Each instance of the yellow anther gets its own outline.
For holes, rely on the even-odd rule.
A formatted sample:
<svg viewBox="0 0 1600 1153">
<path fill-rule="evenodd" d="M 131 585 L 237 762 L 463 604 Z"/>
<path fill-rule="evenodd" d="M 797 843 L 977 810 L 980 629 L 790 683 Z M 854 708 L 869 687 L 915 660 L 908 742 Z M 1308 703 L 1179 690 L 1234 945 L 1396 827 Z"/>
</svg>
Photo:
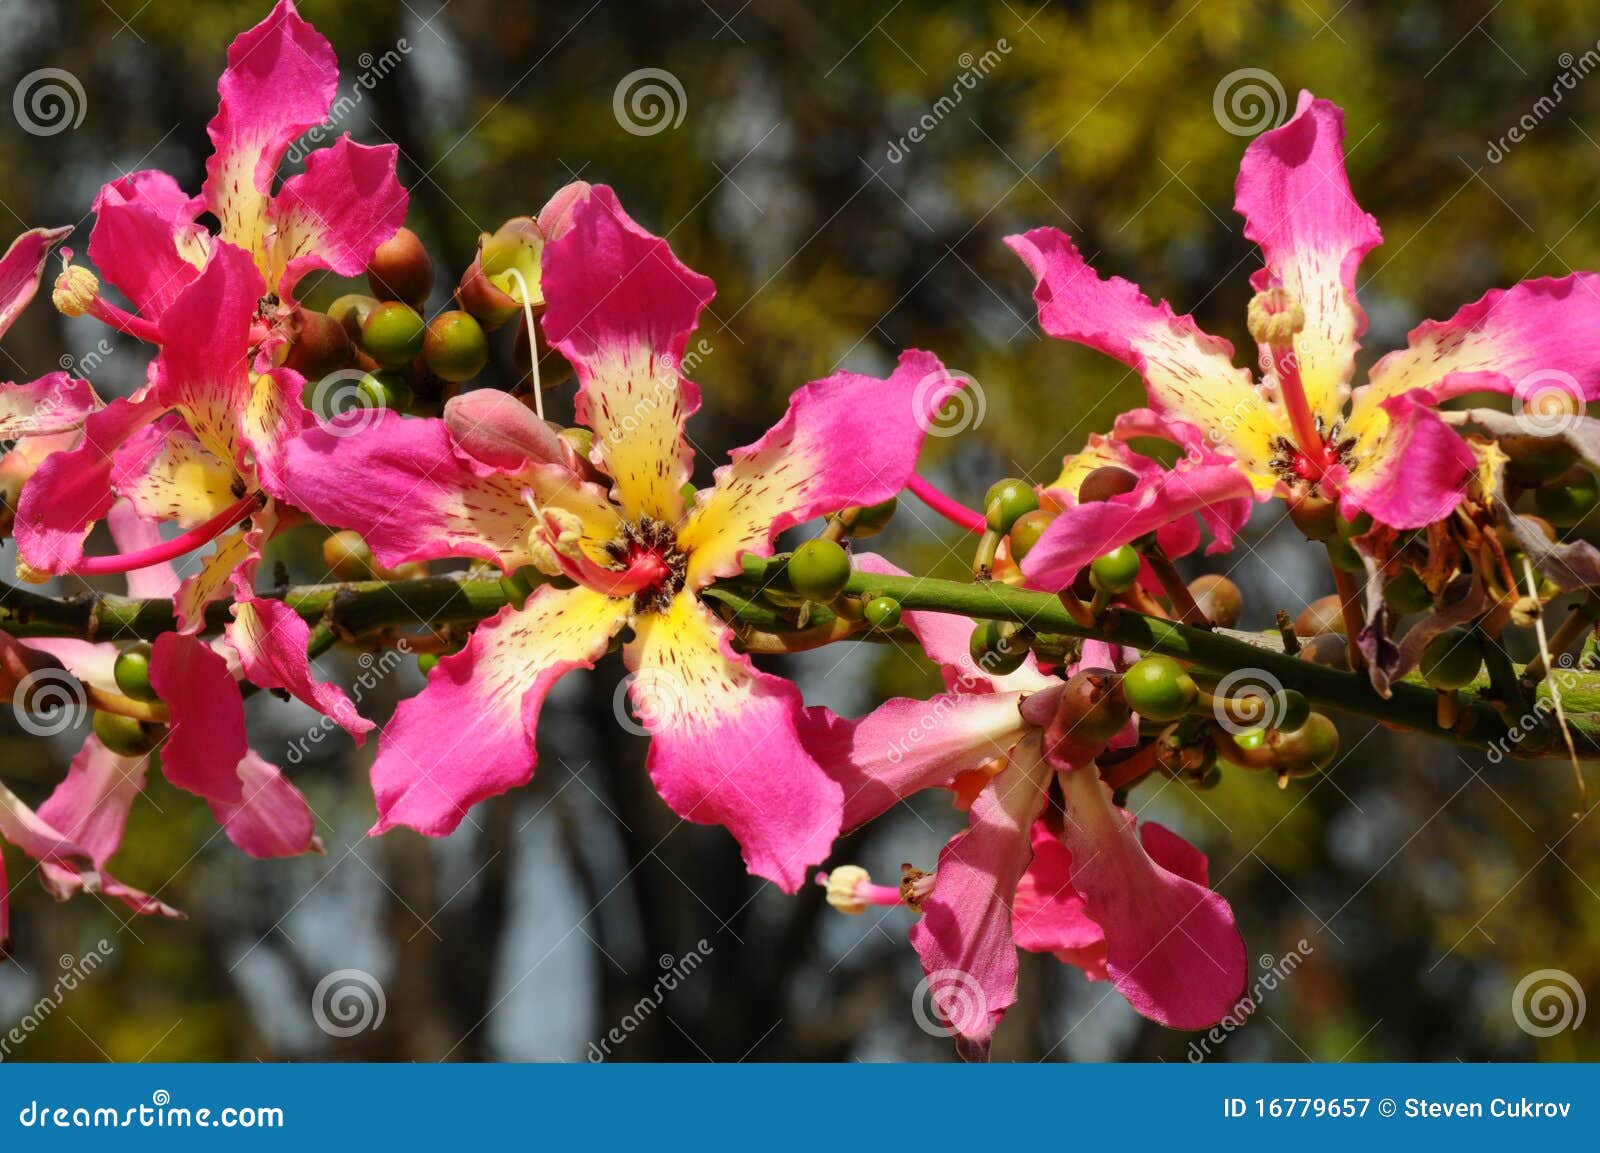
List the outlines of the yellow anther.
<svg viewBox="0 0 1600 1153">
<path fill-rule="evenodd" d="M 89 311 L 98 297 L 100 290 L 98 278 L 84 266 L 67 265 L 57 279 L 52 292 L 52 302 L 59 312 L 70 318 L 81 317 Z"/>
<path fill-rule="evenodd" d="M 863 868 L 853 865 L 845 865 L 836 868 L 829 874 L 825 888 L 827 903 L 837 911 L 858 916 L 866 911 L 867 904 L 858 897 L 858 886 L 872 882 L 869 873 Z"/>
<path fill-rule="evenodd" d="M 1304 329 L 1306 319 L 1304 309 L 1296 297 L 1276 286 L 1257 293 L 1249 303 L 1247 317 L 1249 331 L 1259 345 L 1286 347 L 1291 345 L 1294 336 Z"/>
</svg>

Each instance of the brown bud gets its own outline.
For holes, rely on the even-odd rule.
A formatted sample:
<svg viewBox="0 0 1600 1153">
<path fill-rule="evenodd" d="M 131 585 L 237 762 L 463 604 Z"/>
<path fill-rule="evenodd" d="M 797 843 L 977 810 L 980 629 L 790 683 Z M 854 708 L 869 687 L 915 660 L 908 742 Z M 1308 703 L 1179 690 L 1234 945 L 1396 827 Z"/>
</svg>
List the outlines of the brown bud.
<svg viewBox="0 0 1600 1153">
<path fill-rule="evenodd" d="M 293 314 L 294 337 L 284 364 L 311 382 L 351 365 L 353 359 L 353 349 L 345 329 L 341 323 L 327 314 L 297 307 Z"/>
<path fill-rule="evenodd" d="M 1333 633 L 1342 635 L 1345 631 L 1345 625 L 1341 598 L 1336 594 L 1330 594 L 1310 603 L 1294 620 L 1294 631 L 1297 636 L 1310 637 Z"/>
<path fill-rule="evenodd" d="M 398 301 L 419 306 L 426 302 L 432 287 L 434 275 L 432 261 L 420 238 L 408 228 L 401 227 L 393 236 L 378 247 L 367 267 L 367 279 L 372 292 L 379 300 Z"/>
<path fill-rule="evenodd" d="M 1242 595 L 1237 585 L 1226 577 L 1216 574 L 1206 574 L 1189 583 L 1189 591 L 1198 606 L 1213 623 L 1224 628 L 1234 628 L 1242 616 Z"/>
<path fill-rule="evenodd" d="M 1079 503 L 1098 503 L 1132 491 L 1138 485 L 1138 478 L 1132 471 L 1116 466 L 1105 466 L 1092 470 L 1080 484 L 1078 492 Z"/>
<path fill-rule="evenodd" d="M 1066 683 L 1044 735 L 1044 748 L 1047 758 L 1058 768 L 1078 767 L 1088 762 L 1129 722 L 1131 711 L 1120 690 L 1120 676 L 1108 669 L 1084 669 L 1073 675 Z"/>
</svg>

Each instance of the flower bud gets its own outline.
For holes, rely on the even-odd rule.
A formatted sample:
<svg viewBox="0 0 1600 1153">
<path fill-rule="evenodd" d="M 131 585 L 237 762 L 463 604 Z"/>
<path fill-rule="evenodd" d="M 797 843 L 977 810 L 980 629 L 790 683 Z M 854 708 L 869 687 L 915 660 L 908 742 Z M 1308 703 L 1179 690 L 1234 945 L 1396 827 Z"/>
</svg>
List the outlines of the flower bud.
<svg viewBox="0 0 1600 1153">
<path fill-rule="evenodd" d="M 1079 504 L 1099 503 L 1134 490 L 1138 484 L 1138 476 L 1129 470 L 1118 466 L 1102 466 L 1089 472 L 1080 484 L 1078 492 Z"/>
<path fill-rule="evenodd" d="M 351 341 L 360 341 L 364 323 L 371 313 L 380 303 L 376 298 L 364 294 L 352 293 L 338 297 L 326 310 L 328 316 L 342 326 Z"/>
<path fill-rule="evenodd" d="M 370 548 L 360 534 L 351 529 L 333 533 L 324 540 L 322 546 L 322 555 L 325 565 L 336 580 L 344 581 L 367 580 L 372 579 L 376 570 L 376 563 Z"/>
<path fill-rule="evenodd" d="M 353 349 L 344 326 L 327 314 L 296 306 L 293 311 L 294 337 L 283 364 L 308 380 L 318 380 L 347 366 L 353 358 Z"/>
<path fill-rule="evenodd" d="M 1223 628 L 1234 628 L 1242 616 L 1242 592 L 1235 583 L 1226 577 L 1218 574 L 1204 574 L 1188 584 L 1189 592 L 1202 612 L 1216 625 Z"/>
<path fill-rule="evenodd" d="M 1104 669 L 1082 669 L 1068 680 L 1058 699 L 1055 712 L 1046 728 L 1043 745 L 1047 759 L 1058 768 L 1078 768 L 1092 760 L 1106 744 L 1126 726 L 1131 716 L 1130 707 L 1121 690 L 1120 679 L 1113 671 Z"/>
<path fill-rule="evenodd" d="M 1341 600 L 1337 594 L 1329 594 L 1310 603 L 1295 619 L 1293 626 L 1295 635 L 1301 637 L 1313 637 L 1331 633 L 1342 634 L 1346 631 Z"/>
<path fill-rule="evenodd" d="M 479 389 L 456 396 L 444 405 L 443 419 L 456 446 L 475 459 L 494 468 L 516 471 L 530 462 L 567 464 L 567 456 L 561 437 L 514 397 L 495 389 Z"/>
<path fill-rule="evenodd" d="M 462 308 L 480 320 L 485 328 L 494 330 L 523 313 L 524 292 L 535 316 L 541 315 L 545 305 L 540 279 L 542 252 L 545 238 L 539 226 L 532 218 L 524 216 L 509 220 L 493 233 L 480 236 L 478 252 L 456 288 L 456 297 Z"/>
<path fill-rule="evenodd" d="M 478 321 L 465 311 L 454 310 L 441 313 L 429 323 L 424 339 L 422 354 L 429 370 L 446 381 L 461 382 L 469 380 L 483 370 L 488 360 L 489 352 L 486 335 Z"/>
</svg>

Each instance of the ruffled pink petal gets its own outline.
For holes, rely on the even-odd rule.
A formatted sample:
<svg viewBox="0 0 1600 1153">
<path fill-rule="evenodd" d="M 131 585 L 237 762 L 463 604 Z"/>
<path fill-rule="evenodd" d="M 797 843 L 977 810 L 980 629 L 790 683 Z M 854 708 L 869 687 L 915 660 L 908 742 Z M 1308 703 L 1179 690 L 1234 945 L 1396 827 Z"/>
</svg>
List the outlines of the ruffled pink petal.
<svg viewBox="0 0 1600 1153">
<path fill-rule="evenodd" d="M 551 687 L 570 669 L 592 667 L 627 618 L 630 604 L 579 588 L 560 590 L 544 584 L 534 591 L 520 611 L 509 607 L 476 628 L 464 649 L 439 660 L 421 693 L 401 703 L 383 734 L 371 773 L 379 816 L 374 835 L 402 825 L 434 837 L 451 834 L 475 803 L 524 784 L 533 776 L 536 760 L 535 732 L 539 711 Z"/>
<path fill-rule="evenodd" d="M 67 775 L 39 808 L 38 815 L 87 853 L 100 869 L 120 848 L 131 805 L 143 788 L 148 757 L 124 757 L 113 753 L 92 734 L 69 766 Z"/>
<path fill-rule="evenodd" d="M 686 590 L 675 597 L 667 612 L 642 616 L 635 621 L 636 637 L 623 652 L 634 675 L 629 689 L 634 708 L 652 734 L 647 768 L 662 798 L 681 816 L 696 823 L 724 825 L 738 841 L 748 870 L 793 893 L 806 881 L 808 867 L 825 860 L 840 830 L 843 791 L 804 748 L 798 731 L 802 710 L 800 692 L 790 681 L 755 670 L 748 657 L 731 650 L 732 631 Z"/>
<path fill-rule="evenodd" d="M 944 402 L 962 390 L 964 379 L 946 370 L 933 355 L 913 350 L 903 353 L 894 372 L 885 380 L 844 372 L 801 387 L 791 397 L 786 415 L 754 444 L 731 451 L 732 463 L 717 469 L 715 486 L 696 508 L 680 540 L 690 557 L 690 583 L 696 586 L 740 571 L 740 554 L 771 555 L 773 541 L 783 530 L 828 512 L 879 503 L 900 492 L 914 472 L 926 433 Z"/>
<path fill-rule="evenodd" d="M 1274 438 L 1280 434 L 1279 421 L 1252 384 L 1249 372 L 1232 364 L 1233 347 L 1225 340 L 1203 333 L 1189 316 L 1176 316 L 1166 302 L 1154 306 L 1134 284 L 1120 278 L 1102 279 L 1084 260 L 1071 240 L 1055 229 L 1043 228 L 1005 239 L 1036 278 L 1035 298 L 1042 326 L 1051 336 L 1087 345 L 1128 365 L 1144 377 L 1152 406 L 1166 418 L 1193 425 L 1252 472 L 1260 488 L 1277 484 L 1270 470 Z"/>
<path fill-rule="evenodd" d="M 392 237 L 405 221 L 409 196 L 396 177 L 397 146 L 391 144 L 374 147 L 353 143 L 346 134 L 331 147 L 311 152 L 304 172 L 285 181 L 269 211 L 273 267 L 283 269 L 277 287 L 281 296 L 292 297 L 294 286 L 307 271 L 323 268 L 344 276 L 356 276 L 364 270 L 377 247 Z"/>
<path fill-rule="evenodd" d="M 208 800 L 209 807 L 231 841 L 249 856 L 261 859 L 293 856 L 308 852 L 322 852 L 322 843 L 315 833 L 315 818 L 303 794 L 273 765 L 265 761 L 253 750 L 249 750 L 237 767 L 243 794 L 237 804 Z"/>
<path fill-rule="evenodd" d="M 1224 1017 L 1243 995 L 1247 973 L 1246 949 L 1227 902 L 1209 889 L 1159 865 L 1145 849 L 1126 816 L 1111 804 L 1110 790 L 1090 767 L 1059 774 L 1067 813 L 1062 839 L 1072 859 L 1071 884 L 1084 900 L 1088 915 L 1104 929 L 1108 977 L 1134 1008 L 1148 1018 L 1171 1028 L 1196 1029 L 1210 1026 Z"/>
<path fill-rule="evenodd" d="M 1580 272 L 1565 277 L 1528 280 L 1504 290 L 1492 290 L 1445 321 L 1425 321 L 1410 332 L 1407 348 L 1386 354 L 1372 369 L 1368 386 L 1356 391 L 1352 417 L 1387 398 L 1414 390 L 1425 389 L 1435 402 L 1477 390 L 1522 396 L 1557 387 L 1591 401 L 1600 397 L 1600 273 Z"/>
<path fill-rule="evenodd" d="M 184 193 L 173 178 L 164 172 L 147 170 L 128 175 L 103 186 L 93 203 L 96 220 L 89 240 L 88 254 L 104 279 L 122 291 L 142 316 L 156 321 L 178 295 L 200 272 L 210 247 L 210 234 L 195 220 L 204 205 Z"/>
<path fill-rule="evenodd" d="M 690 477 L 693 453 L 683 434 L 686 421 L 700 406 L 700 390 L 681 374 L 685 350 L 700 313 L 715 293 L 712 281 L 681 264 L 666 241 L 649 233 L 627 216 L 610 187 L 596 185 L 571 208 L 568 231 L 545 247 L 542 262 L 543 294 L 550 304 L 542 322 L 547 341 L 574 365 L 579 383 L 576 418 L 594 432 L 593 460 L 613 478 L 616 498 L 630 520 L 648 516 L 674 525 L 685 507 L 681 490 Z"/>
<path fill-rule="evenodd" d="M 338 686 L 317 681 L 312 674 L 307 651 L 311 628 L 299 615 L 281 601 L 250 597 L 248 582 L 236 582 L 236 602 L 233 609 L 234 619 L 226 628 L 227 643 L 237 652 L 244 677 L 261 688 L 283 690 L 341 725 L 360 745 L 374 724 L 360 715 L 346 693 Z"/>
<path fill-rule="evenodd" d="M 326 525 L 357 530 L 384 566 L 449 556 L 483 558 L 509 570 L 532 561 L 527 535 L 538 521 L 522 494 L 529 492 L 541 508 L 560 508 L 579 517 L 591 539 L 608 542 L 621 528 L 600 487 L 583 482 L 564 466 L 534 465 L 516 475 L 482 469 L 461 458 L 443 420 L 407 419 L 387 410 L 369 428 L 343 430 L 336 426 L 310 430 L 287 445 L 288 499 Z"/>
<path fill-rule="evenodd" d="M 1076 503 L 1075 494 L 1061 494 L 1060 503 L 1069 504 L 1050 524 L 1020 565 L 1031 586 L 1053 591 L 1068 587 L 1081 569 L 1103 553 L 1199 513 L 1217 533 L 1217 547 L 1226 548 L 1249 517 L 1254 489 L 1248 477 L 1234 465 L 1220 463 L 1193 465 L 1183 461 L 1173 469 L 1147 471 L 1133 490 L 1101 502 Z"/>
<path fill-rule="evenodd" d="M 71 226 L 51 229 L 37 228 L 25 232 L 13 240 L 0 260 L 0 337 L 4 334 L 35 296 L 50 250 L 72 231 Z"/>
<path fill-rule="evenodd" d="M 1266 266 L 1251 278 L 1257 291 L 1272 287 L 1285 289 L 1305 312 L 1305 325 L 1293 341 L 1294 355 L 1308 403 L 1329 428 L 1341 416 L 1359 339 L 1366 327 L 1366 318 L 1356 299 L 1355 278 L 1362 258 L 1383 241 L 1377 222 L 1355 201 L 1345 169 L 1343 112 L 1335 105 L 1302 91 L 1293 117 L 1281 126 L 1257 136 L 1245 152 L 1236 186 L 1236 210 L 1246 218 L 1245 235 L 1261 247 Z"/>
<path fill-rule="evenodd" d="M 222 238 L 258 256 L 265 276 L 267 209 L 277 168 L 290 144 L 308 129 L 322 122 L 337 93 L 338 65 L 331 44 L 300 16 L 291 0 L 281 0 L 262 22 L 237 37 L 229 47 L 227 67 L 219 82 L 219 110 L 206 129 L 215 150 L 207 162 L 203 196 L 207 207 L 219 218 Z"/>
<path fill-rule="evenodd" d="M 171 728 L 160 753 L 164 775 L 172 784 L 210 800 L 237 805 L 243 794 L 238 767 L 248 751 L 242 697 L 225 660 L 200 639 L 188 634 L 164 633 L 154 641 L 149 672 L 152 688 L 169 709 Z"/>
<path fill-rule="evenodd" d="M 842 718 L 823 708 L 806 709 L 799 731 L 802 743 L 815 761 L 842 786 L 844 798 L 843 829 L 853 829 L 882 814 L 903 799 L 923 789 L 948 785 L 958 776 L 1005 756 L 1028 729 L 1018 709 L 1024 694 L 1014 692 L 943 693 L 926 700 L 895 697 L 857 721 Z"/>
<path fill-rule="evenodd" d="M 1369 423 L 1361 427 L 1352 467 L 1336 466 L 1327 479 L 1341 492 L 1341 512 L 1349 519 L 1364 510 L 1381 523 L 1397 529 L 1419 528 L 1448 516 L 1459 504 L 1477 465 L 1473 453 L 1460 436 L 1411 394 L 1399 394 L 1384 401 Z"/>
<path fill-rule="evenodd" d="M 71 451 L 55 453 L 46 458 L 23 489 L 14 529 L 21 557 L 31 566 L 45 572 L 60 572 L 73 568 L 84 558 L 83 542 L 92 525 L 107 513 L 116 498 L 110 483 L 117 447 L 137 430 L 160 416 L 163 406 L 145 399 L 137 402 L 119 398 L 86 417 L 83 444 Z"/>
<path fill-rule="evenodd" d="M 233 464 L 244 477 L 255 476 L 261 487 L 278 496 L 284 489 L 283 447 L 307 422 L 300 395 L 303 380 L 289 369 L 277 368 L 252 378 L 248 356 L 250 327 L 266 284 L 246 253 L 228 244 L 218 245 L 200 276 L 179 294 L 160 319 L 163 346 L 156 365 L 157 381 L 153 394 L 163 406 L 180 408 L 199 442 L 217 458 Z"/>
<path fill-rule="evenodd" d="M 89 382 L 74 378 L 64 371 L 57 371 L 25 384 L 0 383 L 0 440 L 12 440 L 24 437 L 68 432 L 80 428 L 88 417 L 102 406 Z"/>
<path fill-rule="evenodd" d="M 969 829 L 953 838 L 941 853 L 933 891 L 923 900 L 923 916 L 911 931 L 911 941 L 921 960 L 934 1004 L 954 1032 L 981 1052 L 986 1050 L 996 1026 L 1016 997 L 1018 961 L 1012 930 L 1012 902 L 1019 881 L 1032 858 L 1031 828 L 1043 809 L 1050 769 L 1042 757 L 1037 736 L 1019 743 L 1008 766 L 986 785 L 971 807 Z"/>
</svg>

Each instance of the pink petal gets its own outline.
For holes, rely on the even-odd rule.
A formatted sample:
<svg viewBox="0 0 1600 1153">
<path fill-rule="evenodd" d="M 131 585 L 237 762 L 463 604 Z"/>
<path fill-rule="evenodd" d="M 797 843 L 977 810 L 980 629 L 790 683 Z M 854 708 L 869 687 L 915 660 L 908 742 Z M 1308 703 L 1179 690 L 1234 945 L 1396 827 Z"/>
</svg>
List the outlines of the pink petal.
<svg viewBox="0 0 1600 1153">
<path fill-rule="evenodd" d="M 1145 474 L 1134 489 L 1105 501 L 1077 504 L 1074 494 L 1063 494 L 1063 502 L 1072 501 L 1050 524 L 1020 565 L 1031 586 L 1053 591 L 1068 587 L 1083 567 L 1104 553 L 1199 512 L 1219 531 L 1218 542 L 1225 547 L 1248 518 L 1254 489 L 1247 476 L 1234 465 L 1224 463 L 1192 465 L 1184 461 L 1171 470 L 1155 470 Z"/>
<path fill-rule="evenodd" d="M 1460 436 L 1410 393 L 1390 396 L 1360 429 L 1360 439 L 1352 455 L 1356 463 L 1347 470 L 1343 465 L 1330 472 L 1329 480 L 1341 491 L 1341 512 L 1349 519 L 1361 511 L 1369 512 L 1377 521 L 1397 529 L 1419 528 L 1446 517 L 1457 507 L 1476 468 L 1475 456 Z"/>
<path fill-rule="evenodd" d="M 72 231 L 71 226 L 51 229 L 37 228 L 25 232 L 13 240 L 0 260 L 0 337 L 5 333 L 35 296 L 50 250 Z"/>
<path fill-rule="evenodd" d="M 228 51 L 228 65 L 219 82 L 219 110 L 206 129 L 215 150 L 207 162 L 203 197 L 220 222 L 222 239 L 263 255 L 268 203 L 277 169 L 290 144 L 308 129 L 322 122 L 337 93 L 338 65 L 331 44 L 300 16 L 291 0 L 281 0 L 261 23 L 235 38 Z"/>
<path fill-rule="evenodd" d="M 343 726 L 360 745 L 374 724 L 360 715 L 344 691 L 336 685 L 319 682 L 313 677 L 307 653 L 311 627 L 293 610 L 280 601 L 249 596 L 248 582 L 236 582 L 236 602 L 233 608 L 234 619 L 226 628 L 227 641 L 238 655 L 244 677 L 262 688 L 283 690 Z"/>
<path fill-rule="evenodd" d="M 627 216 L 610 187 L 597 185 L 571 210 L 569 231 L 545 247 L 542 266 L 543 294 L 550 304 L 542 322 L 549 344 L 573 363 L 579 383 L 576 418 L 594 432 L 593 460 L 613 478 L 617 500 L 630 520 L 648 515 L 670 524 L 678 522 L 684 504 L 681 489 L 690 477 L 693 453 L 683 435 L 685 422 L 700 407 L 699 389 L 681 374 L 685 350 L 700 313 L 715 293 L 713 282 L 681 264 L 665 240 L 652 235 Z"/>
<path fill-rule="evenodd" d="M 69 766 L 67 775 L 38 809 L 39 816 L 84 850 L 100 869 L 119 850 L 131 804 L 144 787 L 147 756 L 124 757 L 111 752 L 92 734 Z"/>
<path fill-rule="evenodd" d="M 1024 694 L 1015 692 L 943 693 L 929 699 L 891 698 L 860 720 L 848 720 L 822 708 L 807 709 L 798 732 L 808 753 L 844 790 L 843 828 L 849 831 L 875 818 L 905 798 L 923 789 L 947 785 L 963 772 L 974 771 L 1005 755 L 1028 729 L 1018 709 Z"/>
<path fill-rule="evenodd" d="M 164 775 L 172 784 L 210 800 L 238 804 L 243 796 L 238 767 L 247 752 L 243 701 L 226 662 L 204 642 L 190 634 L 164 633 L 154 642 L 150 666 L 150 681 L 157 695 L 168 706 L 171 724 L 168 738 L 160 751 Z"/>
<path fill-rule="evenodd" d="M 374 835 L 403 824 L 431 836 L 449 835 L 477 802 L 525 784 L 533 775 L 536 759 L 535 727 L 544 699 L 555 682 L 570 669 L 591 667 L 626 620 L 630 604 L 578 588 L 559 590 L 545 584 L 534 591 L 520 611 L 508 607 L 476 628 L 462 651 L 442 658 L 431 672 L 423 692 L 401 703 L 382 736 L 372 775 L 379 817 Z"/>
<path fill-rule="evenodd" d="M 731 650 L 732 631 L 686 590 L 676 596 L 667 612 L 644 615 L 635 621 L 636 636 L 623 653 L 634 675 L 629 689 L 635 710 L 652 733 L 647 768 L 661 796 L 682 818 L 699 823 L 724 825 L 739 842 L 747 869 L 792 893 L 807 881 L 807 868 L 824 860 L 840 830 L 843 792 L 804 748 L 798 731 L 802 709 L 799 691 L 790 681 L 755 670 L 748 657 Z"/>
<path fill-rule="evenodd" d="M 1067 810 L 1063 840 L 1072 858 L 1072 886 L 1083 896 L 1088 914 L 1105 932 L 1109 979 L 1139 1013 L 1170 1028 L 1197 1029 L 1217 1023 L 1243 996 L 1248 967 L 1245 948 L 1227 902 L 1209 889 L 1158 864 L 1144 848 L 1125 815 L 1111 804 L 1110 791 L 1090 767 L 1059 774 Z"/>
<path fill-rule="evenodd" d="M 1273 441 L 1280 433 L 1278 422 L 1253 385 L 1248 371 L 1232 366 L 1233 347 L 1225 340 L 1203 333 L 1190 316 L 1176 316 L 1165 302 L 1154 306 L 1134 284 L 1120 278 L 1102 279 L 1084 260 L 1071 240 L 1055 229 L 1041 228 L 1005 240 L 1036 277 L 1035 297 L 1042 326 L 1051 336 L 1087 345 L 1137 370 L 1145 380 L 1152 406 L 1167 419 L 1190 424 L 1248 468 L 1262 486 L 1276 485 L 1269 468 Z"/>
<path fill-rule="evenodd" d="M 310 153 L 304 172 L 285 181 L 270 210 L 273 267 L 284 269 L 276 287 L 282 296 L 291 297 L 295 283 L 308 271 L 325 268 L 345 277 L 362 274 L 377 247 L 392 237 L 405 220 L 409 197 L 396 178 L 397 145 L 389 144 L 376 147 L 354 144 L 346 134 L 331 147 Z"/>
<path fill-rule="evenodd" d="M 915 350 L 903 353 L 894 372 L 885 380 L 844 372 L 799 388 L 791 397 L 786 415 L 754 444 L 731 451 L 732 464 L 717 468 L 715 488 L 695 509 L 681 539 L 691 558 L 690 583 L 698 587 L 714 578 L 739 573 L 741 553 L 769 556 L 778 533 L 825 513 L 878 503 L 898 494 L 915 470 L 925 434 L 945 401 L 963 389 L 964 379 L 947 371 L 933 355 Z"/>
<path fill-rule="evenodd" d="M 87 252 L 104 279 L 122 291 L 140 314 L 157 320 L 181 291 L 198 276 L 210 246 L 211 236 L 195 219 L 203 207 L 198 199 L 188 197 L 167 173 L 147 170 L 131 174 L 103 186 L 93 203 L 96 217 Z"/>
<path fill-rule="evenodd" d="M 287 445 L 288 499 L 326 525 L 357 530 L 384 566 L 449 556 L 476 557 L 495 562 L 507 570 L 531 562 L 527 536 L 536 519 L 521 494 L 529 489 L 542 507 L 562 508 L 579 516 L 595 540 L 612 540 L 620 526 L 597 485 L 583 483 L 562 466 L 536 465 L 515 476 L 476 468 L 460 457 L 444 421 L 406 418 L 387 410 L 369 427 L 312 429 Z"/>
<path fill-rule="evenodd" d="M 1089 916 L 1083 899 L 1071 885 L 1072 856 L 1060 839 L 1052 833 L 1044 820 L 1035 821 L 1031 836 L 1034 857 L 1019 881 L 1013 907 L 1013 933 L 1018 946 L 1033 952 L 1053 952 L 1069 963 L 1075 963 L 1088 951 L 1099 952 L 1098 973 L 1089 979 L 1104 977 L 1104 934 L 1099 925 Z"/>
<path fill-rule="evenodd" d="M 208 802 L 213 814 L 230 839 L 249 856 L 260 859 L 295 856 L 307 852 L 322 852 L 322 843 L 315 833 L 315 818 L 303 794 L 276 768 L 250 749 L 237 767 L 242 786 L 242 797 L 238 803 Z"/>
<path fill-rule="evenodd" d="M 1356 203 L 1345 169 L 1343 112 L 1335 105 L 1302 91 L 1294 117 L 1281 126 L 1255 137 L 1245 153 L 1236 187 L 1236 210 L 1246 218 L 1245 236 L 1260 245 L 1266 266 L 1251 278 L 1257 291 L 1279 286 L 1291 294 L 1305 311 L 1305 326 L 1292 343 L 1308 403 L 1329 427 L 1341 417 L 1359 339 L 1366 327 L 1366 318 L 1356 299 L 1355 276 L 1364 256 L 1383 241 L 1376 220 Z"/>
<path fill-rule="evenodd" d="M 73 431 L 81 427 L 87 418 L 102 406 L 89 382 L 74 378 L 64 371 L 57 371 L 25 384 L 0 383 L 0 441 Z"/>
<path fill-rule="evenodd" d="M 1030 832 L 1044 806 L 1050 769 L 1041 755 L 1037 736 L 1020 743 L 1007 767 L 986 785 L 971 807 L 969 829 L 953 838 L 941 853 L 932 893 L 923 901 L 923 918 L 911 929 L 911 941 L 919 955 L 935 1006 L 951 1028 L 971 1045 L 985 1051 L 999 1020 L 1016 998 L 1018 960 L 1012 932 L 1012 902 L 1018 883 L 1032 856 Z"/>
<path fill-rule="evenodd" d="M 91 526 L 108 512 L 116 497 L 109 485 L 117 448 L 128 437 L 161 414 L 162 406 L 147 400 L 136 402 L 118 398 L 85 419 L 83 444 L 71 452 L 56 452 L 45 459 L 23 490 L 16 518 L 15 534 L 22 557 L 30 566 L 49 573 L 70 569 L 83 559 L 83 542 Z"/>
<path fill-rule="evenodd" d="M 1580 272 L 1564 277 L 1527 280 L 1505 290 L 1492 290 L 1445 321 L 1426 320 L 1409 333 L 1407 348 L 1386 354 L 1370 371 L 1370 384 L 1355 393 L 1352 419 L 1389 397 L 1424 388 L 1436 402 L 1479 389 L 1526 397 L 1544 389 L 1559 388 L 1588 400 L 1600 398 L 1600 273 Z"/>
</svg>

